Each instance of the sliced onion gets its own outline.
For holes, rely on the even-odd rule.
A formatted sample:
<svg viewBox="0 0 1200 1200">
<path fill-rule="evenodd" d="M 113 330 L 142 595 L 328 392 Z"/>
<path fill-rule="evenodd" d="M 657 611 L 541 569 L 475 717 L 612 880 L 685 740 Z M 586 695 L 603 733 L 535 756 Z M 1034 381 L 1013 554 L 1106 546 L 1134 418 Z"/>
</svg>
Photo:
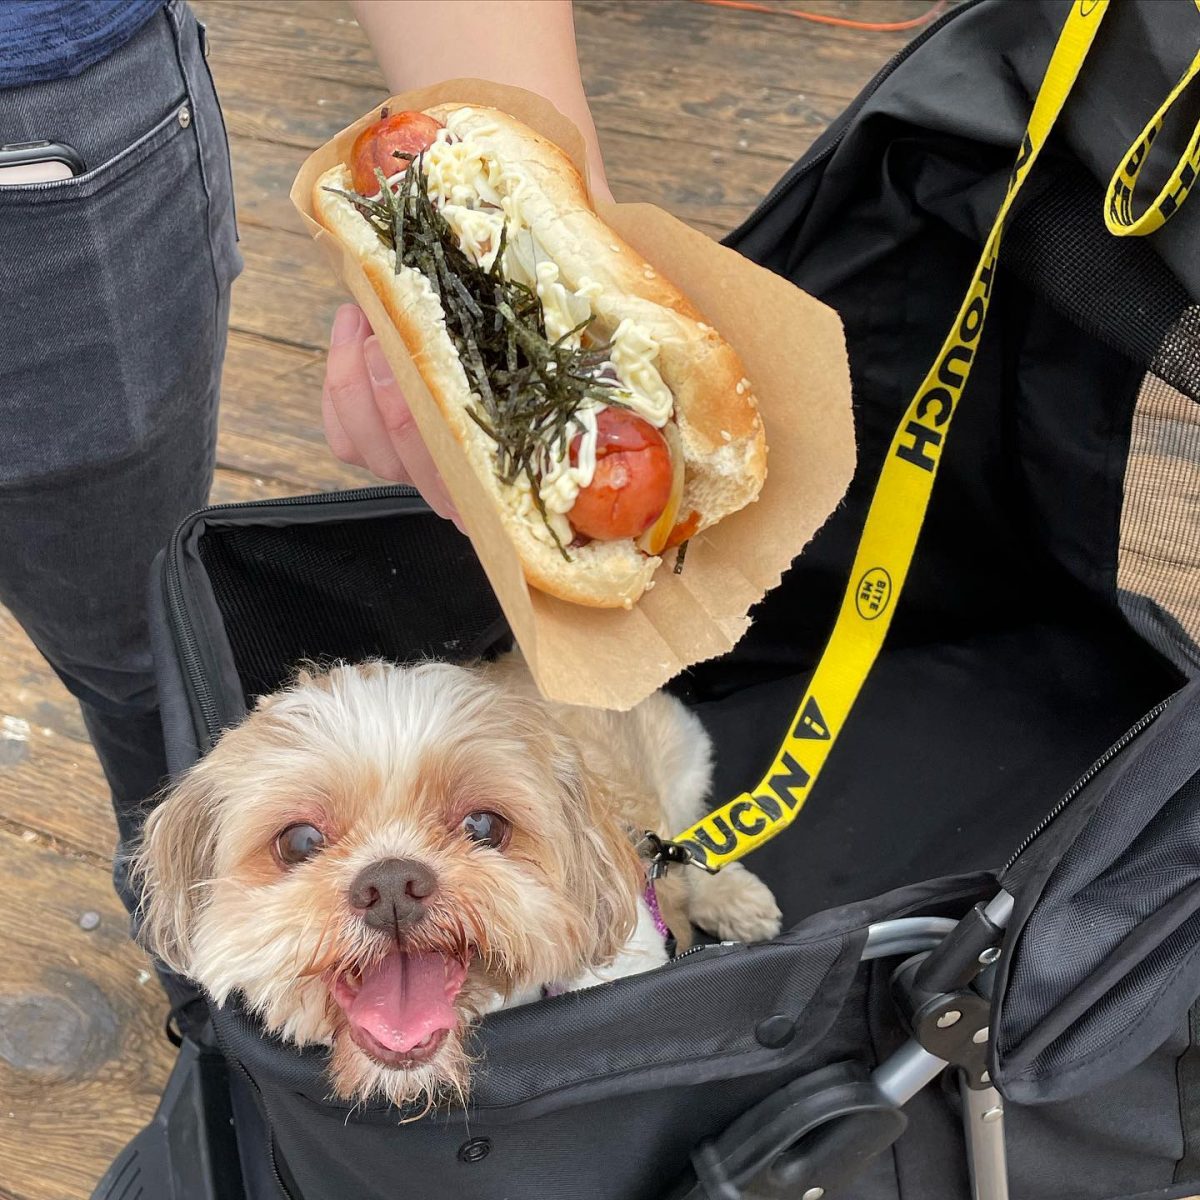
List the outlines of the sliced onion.
<svg viewBox="0 0 1200 1200">
<path fill-rule="evenodd" d="M 593 315 L 589 300 L 574 293 L 564 286 L 563 308 L 568 317 L 566 326 L 568 330 L 576 327 Z"/>
<path fill-rule="evenodd" d="M 648 555 L 657 555 L 661 553 L 675 525 L 683 498 L 685 466 L 682 441 L 677 427 L 671 419 L 660 430 L 668 445 L 673 469 L 672 486 L 666 506 L 660 516 L 637 541 L 638 548 Z"/>
<path fill-rule="evenodd" d="M 510 230 L 507 237 L 505 257 L 502 267 L 505 277 L 530 287 L 536 286 L 536 264 L 548 257 L 544 249 L 529 229 L 525 228 L 514 231 Z"/>
</svg>

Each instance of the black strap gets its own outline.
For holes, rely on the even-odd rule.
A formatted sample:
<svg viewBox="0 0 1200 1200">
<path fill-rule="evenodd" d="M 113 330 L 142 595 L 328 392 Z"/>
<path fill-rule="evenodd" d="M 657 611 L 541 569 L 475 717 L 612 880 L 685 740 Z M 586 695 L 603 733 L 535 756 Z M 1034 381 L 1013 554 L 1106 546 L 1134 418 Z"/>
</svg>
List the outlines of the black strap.
<svg viewBox="0 0 1200 1200">
<path fill-rule="evenodd" d="M 1200 1000 L 1189 1012 L 1189 1044 L 1177 1062 L 1177 1082 L 1183 1141 L 1183 1154 L 1176 1166 L 1172 1181 L 1179 1183 L 1200 1180 Z"/>
</svg>

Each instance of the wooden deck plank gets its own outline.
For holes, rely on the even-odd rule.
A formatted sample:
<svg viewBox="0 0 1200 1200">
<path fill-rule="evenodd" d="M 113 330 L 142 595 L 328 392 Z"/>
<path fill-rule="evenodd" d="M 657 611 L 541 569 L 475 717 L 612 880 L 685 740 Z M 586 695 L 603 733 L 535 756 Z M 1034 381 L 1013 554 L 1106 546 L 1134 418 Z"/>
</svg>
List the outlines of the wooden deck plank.
<svg viewBox="0 0 1200 1200">
<path fill-rule="evenodd" d="M 233 331 L 230 336 L 225 368 L 225 381 L 218 453 L 222 464 L 252 474 L 272 476 L 303 491 L 332 490 L 369 486 L 379 481 L 367 471 L 340 463 L 328 451 L 320 427 L 320 400 L 325 358 L 324 353 L 274 343 Z"/>
<path fill-rule="evenodd" d="M 233 330 L 315 351 L 326 348 L 333 312 L 350 297 L 334 277 L 309 236 L 268 228 L 257 228 L 243 236 L 241 247 L 247 270 L 234 286 L 230 323 Z"/>
<path fill-rule="evenodd" d="M 693 81 L 718 87 L 750 88 L 769 84 L 850 101 L 884 61 L 906 44 L 913 34 L 856 32 L 789 18 L 783 15 L 720 8 L 687 0 L 631 4 L 618 0 L 588 0 L 576 6 L 576 23 L 581 65 L 586 85 L 597 71 L 636 81 Z M 898 16 L 913 16 L 930 6 L 900 0 L 888 7 Z M 776 7 L 808 7 L 803 4 Z"/>
<path fill-rule="evenodd" d="M 934 6 L 935 0 L 803 0 L 757 0 L 769 8 L 782 10 L 799 8 L 809 13 L 859 22 L 889 22 L 907 21 L 929 12 Z M 329 39 L 346 36 L 347 26 L 352 30 L 356 23 L 347 5 L 340 0 L 300 0 L 311 20 L 321 20 L 323 36 Z M 601 13 L 608 7 L 627 2 L 631 7 L 670 4 L 679 9 L 695 7 L 696 11 L 703 11 L 703 0 L 574 0 L 577 32 L 594 13 Z M 296 16 L 297 0 L 236 0 L 240 9 L 291 18 Z M 795 29 L 820 29 L 825 36 L 845 38 L 861 43 L 863 30 L 816 25 L 805 21 L 796 21 Z M 733 12 L 715 5 L 710 10 L 727 19 L 760 20 L 764 15 L 756 12 Z M 913 36 L 902 32 L 885 36 L 904 38 Z M 779 28 L 779 23 L 771 16 L 772 28 Z M 790 18 L 784 24 L 793 24 Z"/>
<path fill-rule="evenodd" d="M 1125 472 L 1125 501 L 1122 513 L 1117 586 L 1152 598 L 1176 620 L 1196 643 L 1200 644 L 1200 406 L 1169 386 L 1149 379 L 1142 389 L 1132 425 L 1130 453 Z"/>
<path fill-rule="evenodd" d="M 254 240 L 253 227 L 263 227 L 307 236 L 299 215 L 288 198 L 291 184 L 308 151 L 304 149 L 268 142 L 261 139 L 231 133 L 229 140 L 233 170 L 239 229 L 243 245 Z"/>
<path fill-rule="evenodd" d="M 144 955 L 129 941 L 126 916 L 111 889 L 107 864 L 68 856 L 31 835 L 24 838 L 0 829 L 0 940 L 5 948 L 0 991 L 0 1159 L 4 1187 L 22 1200 L 54 1200 L 86 1196 L 128 1138 L 151 1117 L 175 1053 L 161 1032 L 167 1006 Z"/>
<path fill-rule="evenodd" d="M 301 484 L 263 474 L 222 467 L 218 469 L 210 495 L 210 502 L 214 504 L 236 503 L 261 500 L 313 491 L 316 486 L 306 482 Z"/>
</svg>

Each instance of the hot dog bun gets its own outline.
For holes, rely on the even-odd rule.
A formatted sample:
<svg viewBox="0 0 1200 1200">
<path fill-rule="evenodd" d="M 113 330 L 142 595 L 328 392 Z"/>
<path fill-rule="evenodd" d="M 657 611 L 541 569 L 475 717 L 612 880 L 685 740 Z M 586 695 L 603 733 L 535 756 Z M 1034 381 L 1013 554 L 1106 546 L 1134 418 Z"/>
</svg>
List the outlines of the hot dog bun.
<svg viewBox="0 0 1200 1200">
<path fill-rule="evenodd" d="M 583 180 L 564 152 L 506 114 L 479 106 L 443 105 L 427 111 L 502 165 L 506 178 L 520 185 L 522 217 L 571 290 L 593 280 L 591 305 L 599 327 L 610 331 L 628 317 L 658 343 L 657 369 L 674 398 L 674 414 L 687 467 L 680 516 L 696 511 L 701 530 L 755 499 L 765 478 L 765 439 L 757 408 L 739 357 L 674 285 L 660 275 L 600 220 L 588 203 Z M 517 512 L 512 489 L 496 478 L 494 442 L 466 413 L 472 401 L 468 378 L 446 331 L 441 303 L 423 274 L 407 267 L 396 274 L 393 255 L 351 201 L 326 189 L 351 190 L 350 170 L 340 165 L 318 178 L 312 203 L 318 220 L 357 257 L 478 476 L 496 504 L 531 585 L 564 600 L 599 607 L 629 607 L 645 590 L 662 559 L 641 553 L 632 539 L 597 541 L 570 550 L 570 562 L 537 526 L 538 515 Z"/>
</svg>

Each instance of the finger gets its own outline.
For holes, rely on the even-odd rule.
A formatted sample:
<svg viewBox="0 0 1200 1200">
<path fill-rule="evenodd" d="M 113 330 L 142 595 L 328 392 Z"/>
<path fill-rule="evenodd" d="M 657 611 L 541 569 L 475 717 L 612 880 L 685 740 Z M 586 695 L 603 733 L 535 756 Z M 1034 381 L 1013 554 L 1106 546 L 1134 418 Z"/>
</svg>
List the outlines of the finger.
<svg viewBox="0 0 1200 1200">
<path fill-rule="evenodd" d="M 365 316 L 356 305 L 344 305 L 338 310 L 332 330 L 323 395 L 346 437 L 369 470 L 383 479 L 408 483 L 408 476 L 384 426 L 375 402 L 372 383 L 363 354 L 363 345 L 371 331 Z"/>
<path fill-rule="evenodd" d="M 589 183 L 593 198 L 609 203 L 615 203 L 615 198 L 608 183 L 602 164 L 590 164 Z"/>
<path fill-rule="evenodd" d="M 321 402 L 323 431 L 327 444 L 334 456 L 343 462 L 354 466 L 365 467 L 366 463 L 346 434 L 327 394 L 323 392 Z"/>
<path fill-rule="evenodd" d="M 365 341 L 364 356 L 372 382 L 376 407 L 392 446 L 412 483 L 420 492 L 435 513 L 452 520 L 461 529 L 462 525 L 436 466 L 417 426 L 402 392 L 394 379 L 390 366 L 376 337 L 372 336 Z"/>
</svg>

